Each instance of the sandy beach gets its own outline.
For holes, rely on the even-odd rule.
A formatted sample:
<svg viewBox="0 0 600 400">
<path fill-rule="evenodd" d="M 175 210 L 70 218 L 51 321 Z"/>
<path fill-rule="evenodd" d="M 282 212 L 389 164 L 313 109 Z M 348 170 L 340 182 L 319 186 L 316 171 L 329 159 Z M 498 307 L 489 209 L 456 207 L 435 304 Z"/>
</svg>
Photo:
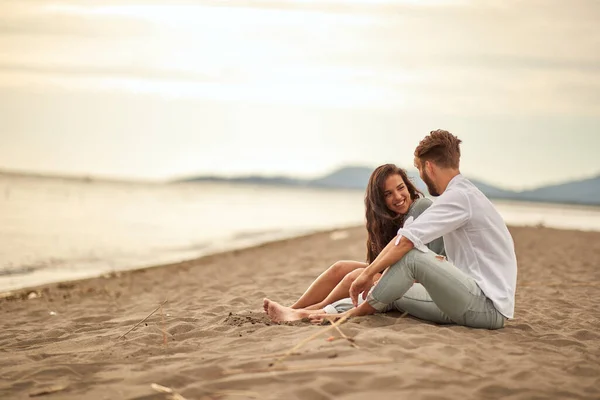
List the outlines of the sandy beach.
<svg viewBox="0 0 600 400">
<path fill-rule="evenodd" d="M 274 325 L 261 311 L 264 296 L 288 305 L 297 298 L 317 275 L 338 259 L 364 260 L 365 228 L 354 228 L 343 232 L 327 232 L 207 257 L 183 263 L 121 273 L 94 279 L 51 285 L 15 293 L 0 300 L 0 399 L 25 399 L 34 396 L 51 399 L 165 399 L 170 397 L 151 388 L 153 382 L 173 389 L 186 399 L 414 399 L 550 399 L 600 399 L 600 233 L 529 227 L 511 229 L 516 244 L 519 267 L 516 318 L 499 331 L 478 330 L 455 326 L 437 326 L 395 313 L 352 319 L 339 327 L 344 334 L 354 339 L 354 346 L 333 328 L 302 322 Z M 282 359 L 282 355 L 320 331 L 320 335 Z M 167 299 L 167 303 L 131 332 L 127 332 Z"/>
</svg>

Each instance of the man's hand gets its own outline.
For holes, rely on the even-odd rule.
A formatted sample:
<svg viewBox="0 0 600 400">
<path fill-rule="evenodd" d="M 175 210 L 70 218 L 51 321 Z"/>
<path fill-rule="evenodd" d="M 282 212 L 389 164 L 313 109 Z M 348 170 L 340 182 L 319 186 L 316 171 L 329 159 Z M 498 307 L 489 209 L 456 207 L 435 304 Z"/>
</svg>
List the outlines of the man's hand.
<svg viewBox="0 0 600 400">
<path fill-rule="evenodd" d="M 361 292 L 365 292 L 362 299 L 366 299 L 366 296 L 373 285 L 373 277 L 364 271 L 359 276 L 352 284 L 350 288 L 349 293 L 353 304 L 356 308 L 358 305 L 358 296 Z"/>
<path fill-rule="evenodd" d="M 329 314 L 323 313 L 325 314 L 313 314 L 309 316 L 309 319 L 312 324 L 319 324 L 334 323 L 344 316 L 344 314 Z"/>
</svg>

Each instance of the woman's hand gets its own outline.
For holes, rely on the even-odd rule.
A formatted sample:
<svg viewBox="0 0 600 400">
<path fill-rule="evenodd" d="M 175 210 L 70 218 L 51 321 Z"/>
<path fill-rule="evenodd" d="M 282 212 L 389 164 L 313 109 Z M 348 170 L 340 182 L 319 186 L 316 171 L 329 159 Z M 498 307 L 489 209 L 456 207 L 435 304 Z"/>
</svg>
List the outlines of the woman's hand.
<svg viewBox="0 0 600 400">
<path fill-rule="evenodd" d="M 373 285 L 373 277 L 365 272 L 364 270 L 359 277 L 353 282 L 350 288 L 349 293 L 351 299 L 354 307 L 358 307 L 358 297 L 361 292 L 363 292 L 363 299 L 365 299 L 369 291 Z"/>
</svg>

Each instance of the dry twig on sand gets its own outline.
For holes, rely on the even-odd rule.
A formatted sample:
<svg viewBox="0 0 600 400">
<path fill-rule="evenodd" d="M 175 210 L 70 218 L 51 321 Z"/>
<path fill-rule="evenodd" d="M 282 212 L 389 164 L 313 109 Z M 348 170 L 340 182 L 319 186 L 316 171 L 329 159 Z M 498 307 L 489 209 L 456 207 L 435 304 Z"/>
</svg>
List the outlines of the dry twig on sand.
<svg viewBox="0 0 600 400">
<path fill-rule="evenodd" d="M 175 391 L 171 388 L 167 387 L 154 383 L 151 383 L 151 388 L 158 392 L 168 395 L 168 399 L 171 400 L 187 400 L 187 399 Z"/>
<path fill-rule="evenodd" d="M 278 358 L 266 368 L 225 370 L 223 375 L 235 375 L 249 373 L 282 372 L 294 372 L 328 368 L 356 366 L 394 363 L 396 360 L 379 360 L 359 362 L 351 362 L 328 364 L 312 364 L 301 366 L 291 366 L 277 365 L 291 355 L 298 355 L 297 350 L 309 342 L 335 328 L 340 333 L 341 337 L 350 342 L 357 349 L 361 348 L 354 343 L 354 339 L 349 337 L 342 332 L 339 326 L 345 322 L 349 317 L 345 316 L 324 329 L 320 330 L 297 344 Z M 414 353 L 402 349 L 401 351 L 407 356 L 425 363 L 434 365 L 441 368 L 459 373 L 481 378 L 484 378 L 480 375 L 466 370 L 445 365 L 440 363 L 435 360 L 413 354 Z M 409 314 L 404 312 L 400 318 L 404 317 Z"/>
<path fill-rule="evenodd" d="M 262 368 L 242 370 L 243 369 L 226 370 L 222 371 L 224 375 L 237 375 L 249 373 L 283 372 L 288 372 L 311 371 L 317 369 L 344 367 L 385 364 L 394 363 L 394 360 L 372 360 L 374 361 L 350 362 L 344 362 L 328 364 L 318 363 L 320 364 L 309 364 L 301 366 L 277 366 Z"/>
<path fill-rule="evenodd" d="M 54 385 L 49 387 L 32 391 L 29 393 L 29 397 L 34 397 L 41 396 L 54 393 L 65 390 L 68 386 L 69 385 Z"/>
<path fill-rule="evenodd" d="M 340 326 L 334 325 L 335 329 L 338 331 L 342 338 L 343 338 L 349 342 L 351 346 L 357 349 L 361 348 L 355 343 L 355 339 L 353 338 L 351 338 L 344 334 L 339 327 Z"/>
<path fill-rule="evenodd" d="M 238 390 L 223 390 L 225 391 L 206 392 L 210 397 L 215 396 L 219 397 L 224 396 L 243 396 L 253 398 L 260 398 L 259 394 L 255 392 Z M 171 388 L 154 383 L 152 383 L 151 388 L 156 391 L 167 395 L 169 400 L 188 400 Z"/>
<path fill-rule="evenodd" d="M 147 316 L 140 321 L 131 328 L 126 332 L 117 338 L 117 340 L 123 338 L 132 331 L 138 326 L 149 318 L 157 311 L 162 308 L 163 305 L 167 303 L 168 300 L 165 300 L 155 309 Z"/>
<path fill-rule="evenodd" d="M 343 323 L 348 319 L 348 316 L 344 316 L 327 328 L 318 332 L 303 340 L 282 356 L 267 369 L 262 369 L 240 372 L 238 373 L 251 372 L 262 372 L 278 370 L 278 371 L 299 370 L 318 368 L 317 366 L 301 367 L 296 368 L 276 367 L 276 364 L 295 352 L 301 347 L 310 341 L 322 334 L 327 332 L 332 329 L 336 329 L 344 339 L 348 340 L 354 348 L 360 348 L 354 343 L 354 339 L 350 338 L 343 333 L 339 327 Z M 425 363 L 431 364 L 444 369 L 477 377 L 482 379 L 482 376 L 478 374 L 458 368 L 451 367 L 440 363 L 435 360 L 417 355 L 405 350 L 401 350 L 405 355 Z M 382 361 L 366 362 L 366 364 L 358 363 L 348 363 L 324 365 L 322 367 L 326 368 L 334 366 L 343 366 L 362 365 L 388 363 L 394 362 L 393 360 L 391 361 Z M 405 311 L 400 318 L 402 318 L 408 315 Z"/>
<path fill-rule="evenodd" d="M 289 354 L 286 352 L 279 352 L 281 353 L 264 354 L 266 355 L 258 356 L 251 356 L 252 359 L 260 359 L 275 358 L 285 356 L 286 354 L 289 356 L 297 356 L 303 354 L 299 352 L 293 352 Z"/>
<path fill-rule="evenodd" d="M 340 325 L 348 319 L 348 316 L 344 316 L 330 326 L 326 327 L 326 329 L 320 330 L 314 334 L 303 340 L 285 353 L 279 358 L 274 361 L 270 366 L 274 366 L 282 361 L 289 356 L 295 353 L 299 349 L 307 343 L 313 340 L 317 337 L 333 329 Z"/>
<path fill-rule="evenodd" d="M 163 336 L 163 344 L 166 348 L 168 341 L 167 343 L 167 338 L 165 326 L 165 320 L 163 306 L 161 303 L 160 307 L 161 315 L 161 329 Z M 165 302 L 166 304 L 166 299 Z"/>
</svg>

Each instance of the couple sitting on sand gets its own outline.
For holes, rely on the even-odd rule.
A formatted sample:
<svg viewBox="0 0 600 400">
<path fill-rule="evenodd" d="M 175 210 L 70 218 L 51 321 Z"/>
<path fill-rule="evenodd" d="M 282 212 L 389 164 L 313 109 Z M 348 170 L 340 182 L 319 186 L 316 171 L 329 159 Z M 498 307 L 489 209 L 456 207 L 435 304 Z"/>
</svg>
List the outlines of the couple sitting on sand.
<svg viewBox="0 0 600 400">
<path fill-rule="evenodd" d="M 340 260 L 319 276 L 303 295 L 289 308 L 268 299 L 264 299 L 264 308 L 271 319 L 277 322 L 309 318 L 315 322 L 343 316 L 362 316 L 379 312 L 399 310 L 421 319 L 441 324 L 456 324 L 476 328 L 498 329 L 503 327 L 506 318 L 512 318 L 514 311 L 517 265 L 513 240 L 502 218 L 487 197 L 459 172 L 460 140 L 447 131 L 437 130 L 432 132 L 422 140 L 416 149 L 414 163 L 432 196 L 438 196 L 434 203 L 427 199 L 412 184 L 403 170 L 389 164 L 378 167 L 371 175 L 366 192 L 367 263 Z"/>
</svg>

